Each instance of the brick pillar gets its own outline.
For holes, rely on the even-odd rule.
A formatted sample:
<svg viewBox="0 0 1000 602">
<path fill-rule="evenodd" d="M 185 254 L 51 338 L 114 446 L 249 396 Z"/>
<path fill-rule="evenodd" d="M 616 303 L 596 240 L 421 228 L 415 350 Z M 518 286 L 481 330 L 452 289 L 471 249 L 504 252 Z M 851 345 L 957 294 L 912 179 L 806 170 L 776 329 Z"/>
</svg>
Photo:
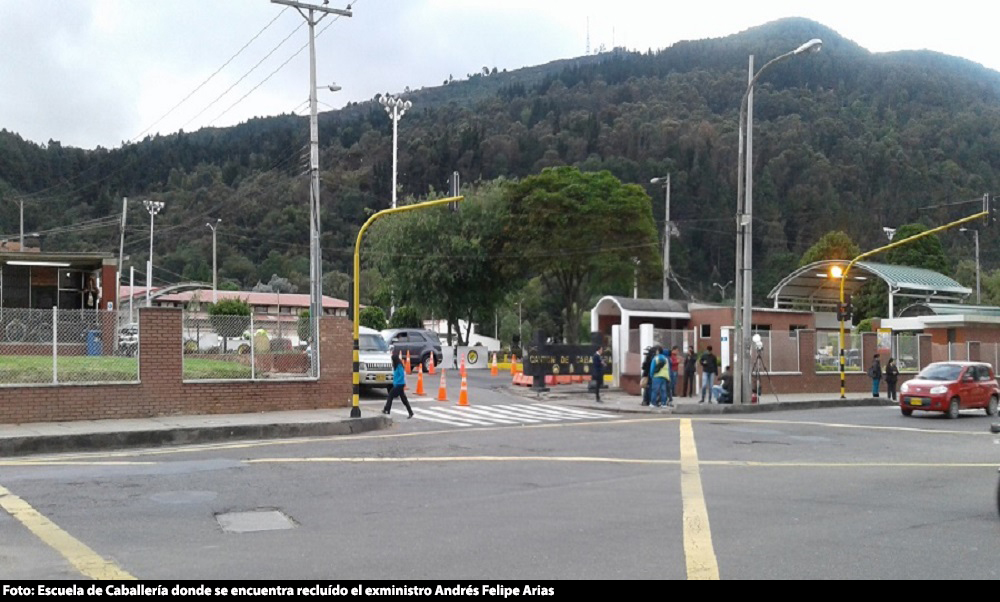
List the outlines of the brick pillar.
<svg viewBox="0 0 1000 602">
<path fill-rule="evenodd" d="M 920 370 L 932 363 L 932 356 L 933 352 L 931 335 L 923 334 L 918 335 L 919 358 Z"/>
<path fill-rule="evenodd" d="M 815 330 L 809 329 L 801 329 L 797 331 L 799 348 L 798 353 L 799 372 L 804 376 L 814 377 L 816 373 L 816 361 L 815 357 L 816 351 L 816 334 Z"/>
<path fill-rule="evenodd" d="M 973 342 L 971 341 L 967 343 L 968 347 L 968 356 L 969 361 L 974 361 L 976 362 L 981 361 L 981 342 Z"/>
<path fill-rule="evenodd" d="M 874 357 L 877 352 L 877 335 L 874 333 L 862 333 L 862 347 L 860 361 L 861 359 L 861 369 L 866 372 L 870 367 Z M 884 367 L 888 357 L 880 357 L 881 365 Z"/>
<path fill-rule="evenodd" d="M 348 318 L 332 316 L 323 316 L 320 320 L 320 344 L 321 372 L 319 376 L 320 387 L 321 407 L 349 407 L 352 403 L 353 384 L 352 386 L 353 336 L 352 322 Z"/>
</svg>

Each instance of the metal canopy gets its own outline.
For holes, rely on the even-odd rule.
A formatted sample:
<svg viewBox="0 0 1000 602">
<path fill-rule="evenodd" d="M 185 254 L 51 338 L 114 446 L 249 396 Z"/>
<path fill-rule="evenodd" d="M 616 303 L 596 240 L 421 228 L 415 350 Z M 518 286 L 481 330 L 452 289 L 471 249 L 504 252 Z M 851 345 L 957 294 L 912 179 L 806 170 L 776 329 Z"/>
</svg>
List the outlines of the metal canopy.
<svg viewBox="0 0 1000 602">
<path fill-rule="evenodd" d="M 845 295 L 853 295 L 869 281 L 875 278 L 881 279 L 888 285 L 890 293 L 890 317 L 892 317 L 893 297 L 900 297 L 920 299 L 926 302 L 938 301 L 959 303 L 973 292 L 946 275 L 926 269 L 869 262 L 857 262 L 851 269 L 844 284 Z M 831 276 L 830 271 L 836 265 L 845 270 L 850 262 L 844 260 L 825 260 L 812 263 L 793 272 L 776 285 L 767 297 L 773 299 L 775 308 L 799 308 L 806 306 L 814 310 L 835 311 L 839 301 L 840 279 Z"/>
</svg>

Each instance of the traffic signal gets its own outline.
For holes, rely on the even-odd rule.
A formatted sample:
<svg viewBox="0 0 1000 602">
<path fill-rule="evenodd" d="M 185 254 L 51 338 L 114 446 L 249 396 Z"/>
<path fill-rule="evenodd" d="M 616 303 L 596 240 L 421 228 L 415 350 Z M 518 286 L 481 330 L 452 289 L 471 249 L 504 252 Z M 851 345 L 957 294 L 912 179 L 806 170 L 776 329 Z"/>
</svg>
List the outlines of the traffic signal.
<svg viewBox="0 0 1000 602">
<path fill-rule="evenodd" d="M 452 197 L 456 197 L 460 195 L 460 176 L 458 171 L 454 171 L 449 178 L 449 195 Z M 449 207 L 452 212 L 458 212 L 459 207 L 459 203 L 455 202 L 453 203 L 449 203 Z"/>
<path fill-rule="evenodd" d="M 847 322 L 852 321 L 853 311 L 850 296 L 847 296 L 845 302 L 839 302 L 837 313 L 838 321 L 842 321 Z"/>
<path fill-rule="evenodd" d="M 991 201 L 989 193 L 983 195 L 983 212 L 986 214 L 984 218 L 984 224 L 988 226 L 997 223 L 997 209 Z"/>
</svg>

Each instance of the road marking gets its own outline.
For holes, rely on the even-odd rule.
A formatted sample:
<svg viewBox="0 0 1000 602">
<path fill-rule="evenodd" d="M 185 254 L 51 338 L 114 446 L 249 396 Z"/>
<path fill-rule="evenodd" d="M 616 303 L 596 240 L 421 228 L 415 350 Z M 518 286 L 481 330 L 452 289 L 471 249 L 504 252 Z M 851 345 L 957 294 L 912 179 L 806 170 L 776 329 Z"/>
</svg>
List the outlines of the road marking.
<svg viewBox="0 0 1000 602">
<path fill-rule="evenodd" d="M 680 425 L 681 484 L 683 505 L 684 546 L 688 580 L 719 580 L 719 569 L 712 542 L 708 513 L 701 482 L 698 456 L 691 421 L 687 419 L 681 419 Z"/>
<path fill-rule="evenodd" d="M 649 459 L 612 458 L 607 457 L 539 456 L 436 456 L 432 457 L 315 457 L 289 458 L 284 457 L 248 459 L 242 461 L 247 464 L 268 463 L 419 463 L 466 462 L 554 462 L 615 464 L 646 465 L 677 465 L 681 462 L 677 460 Z"/>
<path fill-rule="evenodd" d="M 69 561 L 78 571 L 86 577 L 99 580 L 134 580 L 135 577 L 100 556 L 87 546 L 53 523 L 23 500 L 0 485 L 0 507 L 20 522 L 40 539 Z"/>
<path fill-rule="evenodd" d="M 421 415 L 429 415 L 440 419 L 457 421 L 477 425 L 487 426 L 493 424 L 480 419 L 471 417 L 466 415 L 462 412 L 455 409 L 447 408 L 436 408 L 425 408 L 420 410 L 419 414 L 415 414 L 415 418 Z"/>
<path fill-rule="evenodd" d="M 609 417 L 618 418 L 614 415 L 609 415 L 603 412 L 595 411 L 583 410 L 566 406 L 562 406 L 547 404 L 533 404 L 534 407 L 545 408 L 562 412 L 574 414 L 590 418 L 605 418 Z"/>
</svg>

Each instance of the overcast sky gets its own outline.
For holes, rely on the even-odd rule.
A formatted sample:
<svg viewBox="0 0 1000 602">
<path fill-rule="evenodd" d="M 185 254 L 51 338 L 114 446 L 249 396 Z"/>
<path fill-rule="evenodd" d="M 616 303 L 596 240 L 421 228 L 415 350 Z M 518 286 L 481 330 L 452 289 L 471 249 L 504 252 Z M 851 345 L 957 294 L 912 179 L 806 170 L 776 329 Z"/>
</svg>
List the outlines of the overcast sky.
<svg viewBox="0 0 1000 602">
<path fill-rule="evenodd" d="M 236 124 L 249 118 L 291 112 L 308 113 L 308 50 L 293 55 L 309 41 L 303 17 L 295 10 L 263 0 L 68 0 L 57 2 L 0 0 L 0 127 L 42 144 L 54 139 L 70 146 L 112 148 L 145 135 Z M 322 85 L 335 81 L 344 88 L 340 93 L 319 92 L 321 112 L 383 92 L 438 85 L 451 74 L 457 79 L 486 67 L 513 69 L 586 54 L 588 16 L 591 48 L 616 45 L 641 50 L 663 48 L 681 40 L 722 37 L 783 17 L 800 16 L 818 21 L 873 52 L 925 48 L 966 58 L 1000 71 L 996 30 L 1000 8 L 995 2 L 956 0 L 933 6 L 893 1 L 794 2 L 782 0 L 677 2 L 673 1 L 509 0 L 355 0 L 352 18 L 325 18 L 317 28 L 317 82 Z M 330 7 L 345 8 L 345 0 L 331 0 Z"/>
</svg>

